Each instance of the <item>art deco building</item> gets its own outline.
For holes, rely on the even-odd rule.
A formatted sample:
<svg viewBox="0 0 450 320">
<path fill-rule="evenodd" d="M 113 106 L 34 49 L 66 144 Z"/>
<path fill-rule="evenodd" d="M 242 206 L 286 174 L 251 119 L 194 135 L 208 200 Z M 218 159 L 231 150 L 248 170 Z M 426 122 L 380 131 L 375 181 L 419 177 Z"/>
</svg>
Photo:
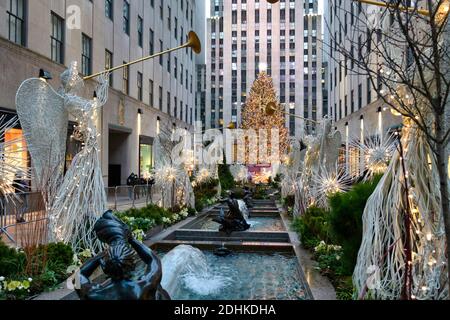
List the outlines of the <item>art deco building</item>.
<svg viewBox="0 0 450 320">
<path fill-rule="evenodd" d="M 379 134 L 385 135 L 390 129 L 401 123 L 401 118 L 393 116 L 389 109 L 385 108 L 379 96 L 383 89 L 378 90 L 374 88 L 369 78 L 363 74 L 351 60 L 346 58 L 340 51 L 339 47 L 345 45 L 346 51 L 352 53 L 352 56 L 364 55 L 371 41 L 379 41 L 383 39 L 373 39 L 367 42 L 367 34 L 375 34 L 369 30 L 365 21 L 367 10 L 381 10 L 377 7 L 369 6 L 354 1 L 328 0 L 325 3 L 325 24 L 324 49 L 328 72 L 328 114 L 333 120 L 336 127 L 342 134 L 345 152 L 341 158 L 342 162 L 352 174 L 357 175 L 364 166 L 364 159 L 360 158 L 358 152 L 349 147 L 349 140 L 363 140 Z"/>
<path fill-rule="evenodd" d="M 280 101 L 285 108 L 286 112 L 300 116 L 315 119 L 321 119 L 323 106 L 322 97 L 322 76 L 321 47 L 318 40 L 321 39 L 321 26 L 317 11 L 317 1 L 291 0 L 284 0 L 272 5 L 264 0 L 211 0 L 211 17 L 207 20 L 208 60 L 207 67 L 208 87 L 206 91 L 206 110 L 204 118 L 206 128 L 221 128 L 231 122 L 240 125 L 242 108 L 253 83 L 260 71 L 265 71 L 272 76 Z M 302 137 L 306 130 L 303 120 L 290 116 L 286 116 L 286 124 L 292 136 Z"/>
<path fill-rule="evenodd" d="M 0 79 L 0 113 L 9 116 L 15 115 L 15 94 L 21 82 L 30 77 L 37 77 L 40 69 L 50 72 L 54 79 L 48 82 L 56 89 L 59 85 L 59 75 L 71 61 L 77 61 L 84 76 L 183 44 L 187 39 L 188 32 L 193 29 L 203 36 L 205 14 L 203 6 L 198 7 L 198 1 L 190 0 L 84 0 L 60 1 L 0 0 L 0 67 L 2 75 Z M 125 184 L 127 177 L 133 172 L 142 176 L 148 174 L 153 162 L 152 147 L 153 141 L 162 125 L 176 126 L 190 129 L 195 115 L 196 65 L 202 64 L 188 48 L 160 58 L 137 64 L 113 73 L 111 77 L 109 99 L 98 121 L 99 130 L 102 134 L 101 141 L 101 150 L 102 167 L 106 183 L 111 186 Z M 73 123 L 68 123 L 69 129 L 67 160 L 68 164 L 79 146 L 69 138 Z M 83 96 L 92 98 L 95 82 L 87 81 Z M 11 137 L 21 135 L 21 128 L 7 134 Z M 28 162 L 25 155 L 23 161 Z"/>
</svg>

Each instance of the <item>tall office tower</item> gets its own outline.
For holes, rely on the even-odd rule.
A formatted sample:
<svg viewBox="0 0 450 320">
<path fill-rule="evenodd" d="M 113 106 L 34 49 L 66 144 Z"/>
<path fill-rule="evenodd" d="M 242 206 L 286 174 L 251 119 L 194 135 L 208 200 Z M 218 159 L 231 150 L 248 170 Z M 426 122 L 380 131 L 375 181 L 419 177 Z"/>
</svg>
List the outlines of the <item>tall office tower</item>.
<svg viewBox="0 0 450 320">
<path fill-rule="evenodd" d="M 317 15 L 317 1 L 284 0 L 272 5 L 264 0 L 211 0 L 211 15 L 207 24 L 208 54 L 207 73 L 208 77 L 206 103 L 205 128 L 222 128 L 232 122 L 239 128 L 242 108 L 253 83 L 262 70 L 272 76 L 277 93 L 286 112 L 302 117 L 317 119 L 322 118 L 322 104 L 321 75 L 322 69 L 320 39 L 320 20 Z M 304 121 L 292 116 L 286 116 L 286 124 L 291 135 L 300 138 L 306 133 Z"/>
<path fill-rule="evenodd" d="M 323 100 L 324 94 L 323 90 L 327 88 L 324 85 L 325 66 L 323 65 L 322 16 L 319 10 L 319 5 L 318 0 L 304 0 L 304 7 L 304 51 L 303 55 L 304 61 L 304 69 L 303 73 L 304 81 L 304 112 L 303 117 L 316 121 L 322 119 L 324 110 Z M 306 133 L 311 134 L 316 133 L 317 125 L 313 122 L 306 122 Z"/>
<path fill-rule="evenodd" d="M 341 159 L 345 159 L 347 169 L 355 175 L 361 168 L 364 160 L 360 158 L 358 152 L 349 147 L 349 140 L 363 140 L 377 134 L 384 134 L 392 127 L 401 123 L 401 118 L 393 116 L 389 110 L 385 110 L 382 100 L 379 96 L 382 88 L 378 84 L 380 91 L 373 87 L 370 78 L 362 73 L 352 59 L 347 59 L 340 49 L 343 45 L 350 55 L 357 58 L 365 55 L 375 41 L 382 41 L 378 35 L 382 33 L 374 32 L 366 19 L 368 10 L 375 12 L 382 10 L 378 7 L 365 5 L 353 1 L 333 0 L 327 0 L 325 4 L 325 22 L 324 51 L 327 62 L 328 74 L 328 114 L 333 120 L 337 129 L 341 132 L 346 146 L 346 154 Z M 367 35 L 374 35 L 371 41 L 367 41 Z M 390 21 L 381 21 L 378 26 L 382 26 Z M 373 61 L 374 66 L 381 61 Z"/>
<path fill-rule="evenodd" d="M 55 89 L 60 85 L 59 75 L 71 61 L 77 61 L 83 75 L 91 74 L 164 50 L 178 46 L 186 42 L 189 30 L 195 30 L 204 40 L 205 16 L 204 1 L 184 0 L 81 0 L 69 2 L 54 1 L 0 0 L 0 57 L 3 75 L 0 80 L 0 114 L 15 115 L 15 94 L 21 82 L 30 77 L 37 77 L 40 69 L 50 72 L 54 79 L 49 82 Z M 153 163 L 152 144 L 160 128 L 165 125 L 191 129 L 194 120 L 197 65 L 204 64 L 204 55 L 196 58 L 191 49 L 185 49 L 125 68 L 112 73 L 108 103 L 104 107 L 98 124 L 101 134 L 102 168 L 106 184 L 113 186 L 125 184 L 127 178 L 132 172 L 144 176 L 149 173 Z M 68 166 L 78 147 L 70 138 L 73 122 L 69 126 L 67 158 Z M 87 81 L 84 93 L 85 97 L 92 97 L 95 81 Z M 23 133 L 18 127 L 10 136 L 17 137 Z M 28 161 L 24 152 L 24 163 Z"/>
</svg>

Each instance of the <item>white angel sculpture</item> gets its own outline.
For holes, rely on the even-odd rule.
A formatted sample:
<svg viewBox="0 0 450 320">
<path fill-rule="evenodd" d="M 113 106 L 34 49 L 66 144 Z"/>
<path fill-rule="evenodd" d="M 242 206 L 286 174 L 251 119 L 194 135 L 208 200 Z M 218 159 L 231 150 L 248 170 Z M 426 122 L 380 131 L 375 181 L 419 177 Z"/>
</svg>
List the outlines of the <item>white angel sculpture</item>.
<svg viewBox="0 0 450 320">
<path fill-rule="evenodd" d="M 92 231 L 95 222 L 105 210 L 107 205 L 99 155 L 98 136 L 95 124 L 96 113 L 106 103 L 108 94 L 108 74 L 104 74 L 99 77 L 99 85 L 96 90 L 98 98 L 91 100 L 82 98 L 77 94 L 83 86 L 83 79 L 79 76 L 76 62 L 72 62 L 69 68 L 61 74 L 62 87 L 57 93 L 46 81 L 39 79 L 29 79 L 23 82 L 17 93 L 16 100 L 17 110 L 22 127 L 25 133 L 38 183 L 43 187 L 52 185 L 53 190 L 48 198 L 47 208 L 49 212 L 50 241 L 61 241 L 71 245 L 74 250 L 89 249 L 95 253 L 99 251 L 101 245 L 96 239 Z M 74 138 L 82 142 L 83 148 L 75 157 L 70 167 L 64 176 L 64 165 L 69 114 L 73 116 L 78 123 L 75 129 Z M 52 170 L 51 179 L 45 176 L 48 170 Z"/>
<path fill-rule="evenodd" d="M 165 208 L 171 208 L 178 204 L 184 206 L 195 208 L 195 199 L 194 192 L 187 170 L 183 164 L 175 164 L 176 162 L 172 157 L 172 152 L 177 143 L 172 140 L 172 135 L 169 129 L 164 126 L 155 140 L 153 147 L 153 153 L 155 156 L 155 160 L 153 174 L 155 178 L 155 185 L 159 190 L 161 194 L 161 206 Z"/>
</svg>

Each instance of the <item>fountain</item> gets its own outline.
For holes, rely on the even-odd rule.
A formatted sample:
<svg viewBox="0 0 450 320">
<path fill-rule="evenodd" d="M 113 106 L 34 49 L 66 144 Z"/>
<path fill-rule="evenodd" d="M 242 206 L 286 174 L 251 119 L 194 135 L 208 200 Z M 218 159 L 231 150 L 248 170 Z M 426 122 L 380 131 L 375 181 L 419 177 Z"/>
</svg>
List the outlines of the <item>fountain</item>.
<svg viewBox="0 0 450 320">
<path fill-rule="evenodd" d="M 132 237 L 132 234 L 127 225 L 113 215 L 111 211 L 108 211 L 94 224 L 94 230 L 97 236 L 98 240 L 109 246 L 103 253 L 90 260 L 81 267 L 80 272 L 80 286 L 76 291 L 81 300 L 170 300 L 170 295 L 161 287 L 162 271 L 161 262 L 157 255 L 150 249 Z M 96 284 L 91 282 L 90 278 L 100 266 L 108 280 L 100 284 Z M 132 277 L 137 268 L 135 253 L 145 265 L 143 275 L 136 279 Z"/>
<path fill-rule="evenodd" d="M 295 255 L 286 255 L 274 253 L 260 253 L 236 252 L 230 255 L 218 256 L 212 251 L 203 251 L 188 245 L 179 245 L 167 253 L 157 252 L 162 258 L 163 277 L 161 284 L 169 293 L 173 300 L 275 300 L 289 300 L 308 299 L 308 295 L 298 273 L 298 263 Z"/>
<path fill-rule="evenodd" d="M 219 232 L 223 232 L 230 236 L 232 232 L 239 231 L 247 231 L 250 227 L 246 220 L 248 217 L 248 210 L 246 206 L 244 201 L 235 199 L 235 195 L 232 191 L 229 197 L 226 201 L 227 205 L 228 203 L 229 210 L 226 214 L 223 208 L 220 213 L 218 218 L 212 220 L 220 224 Z"/>
<path fill-rule="evenodd" d="M 182 288 L 185 288 L 200 296 L 204 296 L 216 294 L 222 289 L 228 286 L 231 280 L 225 276 L 213 274 L 210 270 L 205 255 L 199 249 L 186 245 L 181 245 L 168 252 L 162 259 L 162 267 L 164 271 L 161 284 L 168 291 L 171 296 L 177 296 Z"/>
</svg>

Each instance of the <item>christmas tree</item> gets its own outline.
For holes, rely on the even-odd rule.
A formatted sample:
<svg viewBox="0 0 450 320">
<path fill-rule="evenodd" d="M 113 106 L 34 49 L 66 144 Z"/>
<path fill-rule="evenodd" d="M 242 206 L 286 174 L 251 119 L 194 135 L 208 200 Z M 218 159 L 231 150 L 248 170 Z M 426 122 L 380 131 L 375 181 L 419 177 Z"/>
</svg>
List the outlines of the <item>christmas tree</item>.
<svg viewBox="0 0 450 320">
<path fill-rule="evenodd" d="M 242 128 L 248 130 L 253 128 L 258 136 L 258 140 L 259 152 L 248 147 L 246 151 L 246 163 L 253 164 L 250 158 L 257 159 L 258 164 L 271 163 L 270 159 L 282 159 L 282 155 L 286 154 L 288 150 L 288 132 L 285 123 L 285 115 L 282 107 L 278 100 L 272 79 L 266 72 L 261 72 L 258 77 L 254 82 L 247 100 L 242 112 Z M 278 137 L 271 137 L 272 129 L 278 129 L 279 135 L 278 139 L 279 143 L 279 155 L 271 154 L 272 148 L 271 142 Z M 267 149 L 267 154 L 261 151 Z"/>
</svg>

